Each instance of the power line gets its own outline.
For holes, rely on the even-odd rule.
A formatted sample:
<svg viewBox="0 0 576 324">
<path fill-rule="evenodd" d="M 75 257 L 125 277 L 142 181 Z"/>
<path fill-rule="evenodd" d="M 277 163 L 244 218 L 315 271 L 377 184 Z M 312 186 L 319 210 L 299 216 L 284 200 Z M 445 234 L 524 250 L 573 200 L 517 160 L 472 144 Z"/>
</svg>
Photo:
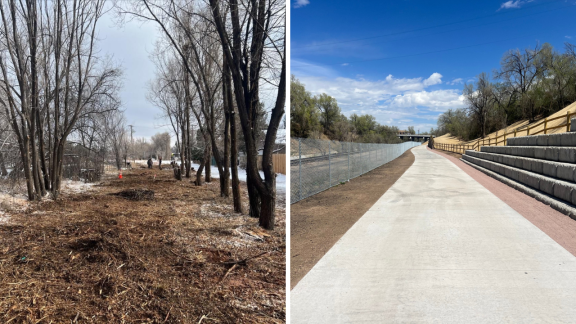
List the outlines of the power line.
<svg viewBox="0 0 576 324">
<path fill-rule="evenodd" d="M 397 32 L 391 33 L 368 37 L 345 40 L 341 41 L 321 43 L 317 44 L 312 44 L 299 46 L 295 46 L 291 47 L 292 50 L 297 49 L 330 45 L 337 44 L 353 42 L 372 39 L 399 35 L 414 32 L 448 26 L 471 21 L 487 18 L 504 14 L 511 13 L 509 12 L 499 13 L 493 14 L 462 20 L 431 26 Z M 514 11 L 516 12 L 552 3 L 561 2 L 565 0 L 555 0 L 530 6 L 521 8 Z M 536 14 L 543 13 L 564 8 L 573 6 L 575 5 L 569 5 L 569 6 L 558 8 L 543 12 L 535 13 Z M 512 18 L 511 20 L 516 18 Z"/>
</svg>

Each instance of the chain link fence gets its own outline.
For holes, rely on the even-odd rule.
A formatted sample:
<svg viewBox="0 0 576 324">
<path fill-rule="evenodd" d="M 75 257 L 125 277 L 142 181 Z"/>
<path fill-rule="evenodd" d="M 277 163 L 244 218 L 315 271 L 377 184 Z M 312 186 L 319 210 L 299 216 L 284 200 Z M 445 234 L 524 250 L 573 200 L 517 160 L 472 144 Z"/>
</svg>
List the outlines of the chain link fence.
<svg viewBox="0 0 576 324">
<path fill-rule="evenodd" d="M 411 148 L 423 144 L 418 142 L 406 142 L 398 144 L 375 144 L 332 141 L 298 138 L 292 138 L 290 148 L 291 203 L 294 203 L 368 172 L 395 159 Z"/>
</svg>

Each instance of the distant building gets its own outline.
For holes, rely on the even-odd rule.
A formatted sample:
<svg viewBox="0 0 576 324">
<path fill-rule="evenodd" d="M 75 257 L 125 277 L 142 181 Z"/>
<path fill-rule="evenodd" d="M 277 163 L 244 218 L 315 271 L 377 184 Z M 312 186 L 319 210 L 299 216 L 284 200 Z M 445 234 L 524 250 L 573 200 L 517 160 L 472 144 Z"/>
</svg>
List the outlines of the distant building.
<svg viewBox="0 0 576 324">
<path fill-rule="evenodd" d="M 411 134 L 406 130 L 400 130 L 399 129 L 398 134 L 402 135 L 407 134 Z"/>
</svg>

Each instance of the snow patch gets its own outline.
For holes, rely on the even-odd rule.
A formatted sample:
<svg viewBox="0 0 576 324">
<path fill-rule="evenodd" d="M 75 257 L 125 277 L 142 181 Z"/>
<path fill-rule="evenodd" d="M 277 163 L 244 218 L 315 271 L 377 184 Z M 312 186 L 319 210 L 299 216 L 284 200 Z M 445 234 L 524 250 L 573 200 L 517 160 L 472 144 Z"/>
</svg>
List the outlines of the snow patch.
<svg viewBox="0 0 576 324">
<path fill-rule="evenodd" d="M 8 223 L 10 217 L 7 214 L 0 210 L 0 224 L 4 224 Z"/>
<path fill-rule="evenodd" d="M 62 184 L 62 191 L 68 193 L 83 193 L 91 190 L 94 184 L 92 183 L 88 183 L 80 181 L 64 180 Z"/>
<path fill-rule="evenodd" d="M 276 182 L 277 193 L 279 194 L 281 193 L 286 194 L 286 175 L 277 173 Z M 245 169 L 240 169 L 239 167 L 238 172 L 238 177 L 240 181 L 246 182 L 247 177 Z M 211 176 L 214 178 L 219 178 L 219 174 L 217 166 L 211 166 Z M 190 165 L 196 170 L 200 167 L 199 164 L 194 164 L 194 163 Z M 261 171 L 259 171 L 261 177 L 264 178 L 264 173 Z"/>
<path fill-rule="evenodd" d="M 28 206 L 29 202 L 27 198 L 23 195 L 19 194 L 11 194 L 7 192 L 0 192 L 0 211 L 7 208 L 9 209 L 24 210 Z"/>
</svg>

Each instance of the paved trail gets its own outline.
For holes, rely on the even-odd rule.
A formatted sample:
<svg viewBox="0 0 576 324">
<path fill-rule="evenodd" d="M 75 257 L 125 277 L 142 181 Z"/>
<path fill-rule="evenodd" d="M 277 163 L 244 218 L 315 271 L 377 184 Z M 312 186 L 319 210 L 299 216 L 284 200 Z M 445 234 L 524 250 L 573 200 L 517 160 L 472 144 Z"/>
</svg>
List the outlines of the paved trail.
<svg viewBox="0 0 576 324">
<path fill-rule="evenodd" d="M 412 150 L 415 156 L 415 163 L 334 246 L 297 285 L 291 292 L 291 323 L 568 323 L 576 323 L 576 258 L 527 220 L 448 160 L 420 146 Z"/>
</svg>

